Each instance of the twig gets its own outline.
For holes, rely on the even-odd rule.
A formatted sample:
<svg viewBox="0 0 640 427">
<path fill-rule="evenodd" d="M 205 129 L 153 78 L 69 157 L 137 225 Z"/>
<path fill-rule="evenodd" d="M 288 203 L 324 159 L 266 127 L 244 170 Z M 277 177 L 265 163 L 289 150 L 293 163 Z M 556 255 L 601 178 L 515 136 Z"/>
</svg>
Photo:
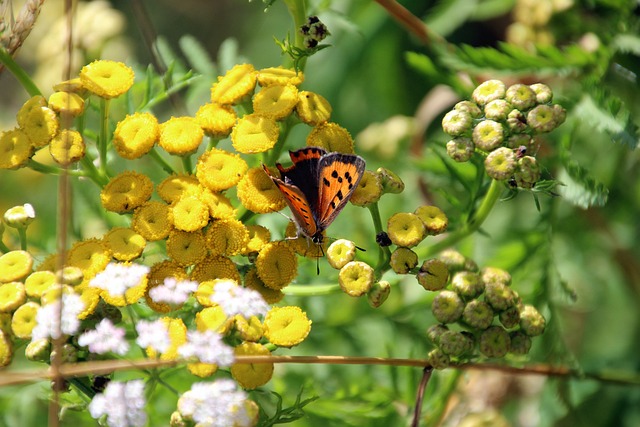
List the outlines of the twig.
<svg viewBox="0 0 640 427">
<path fill-rule="evenodd" d="M 382 6 L 392 17 L 402 25 L 407 28 L 409 32 L 415 35 L 424 45 L 428 45 L 430 42 L 429 36 L 426 25 L 417 17 L 401 5 L 394 0 L 376 0 L 376 2 Z"/>
<path fill-rule="evenodd" d="M 433 368 L 430 366 L 424 368 L 423 372 L 423 376 L 418 390 L 414 411 L 413 419 L 410 427 L 418 427 L 422 405 L 424 397 L 424 393 L 427 385 L 432 373 Z"/>
</svg>

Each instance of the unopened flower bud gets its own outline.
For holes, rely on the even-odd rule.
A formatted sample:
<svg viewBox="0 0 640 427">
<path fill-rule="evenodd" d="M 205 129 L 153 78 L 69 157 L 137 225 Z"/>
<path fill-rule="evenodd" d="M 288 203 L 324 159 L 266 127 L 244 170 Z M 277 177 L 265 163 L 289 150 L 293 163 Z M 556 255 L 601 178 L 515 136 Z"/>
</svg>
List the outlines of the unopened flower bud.
<svg viewBox="0 0 640 427">
<path fill-rule="evenodd" d="M 77 349 L 72 344 L 66 343 L 61 346 L 61 361 L 64 363 L 75 363 L 78 359 Z M 50 359 L 53 363 L 56 357 L 55 349 L 50 353 Z"/>
<path fill-rule="evenodd" d="M 427 336 L 432 343 L 437 346 L 440 342 L 440 338 L 445 332 L 449 331 L 448 326 L 441 324 L 431 325 L 427 330 Z"/>
<path fill-rule="evenodd" d="M 450 363 L 450 359 L 448 355 L 446 355 L 441 349 L 437 348 L 429 352 L 427 358 L 429 362 L 434 369 L 444 369 L 448 367 Z"/>
<path fill-rule="evenodd" d="M 508 329 L 512 329 L 518 325 L 520 321 L 520 312 L 516 305 L 503 311 L 499 315 L 499 319 L 503 326 Z"/>
<path fill-rule="evenodd" d="M 515 292 L 512 289 L 505 285 L 500 283 L 489 283 L 485 285 L 485 299 L 495 311 L 502 311 L 514 306 L 517 300 Z"/>
<path fill-rule="evenodd" d="M 498 121 L 502 121 L 506 120 L 507 116 L 513 108 L 509 102 L 503 99 L 496 99 L 486 104 L 484 108 L 484 113 L 486 118 L 492 120 Z"/>
<path fill-rule="evenodd" d="M 442 251 L 438 258 L 441 261 L 446 265 L 450 273 L 454 273 L 461 270 L 465 270 L 466 257 L 459 252 L 453 249 L 447 249 Z"/>
<path fill-rule="evenodd" d="M 556 114 L 553 107 L 543 104 L 535 107 L 527 114 L 526 120 L 529 126 L 537 133 L 546 133 L 555 129 L 560 123 L 556 121 Z"/>
<path fill-rule="evenodd" d="M 474 152 L 475 146 L 471 138 L 465 137 L 459 137 L 451 140 L 447 142 L 446 147 L 447 153 L 454 161 L 459 162 L 465 162 L 470 159 Z"/>
<path fill-rule="evenodd" d="M 504 130 L 501 124 L 493 120 L 484 120 L 476 125 L 472 132 L 473 141 L 476 147 L 487 152 L 494 150 L 502 144 L 504 140 Z"/>
<path fill-rule="evenodd" d="M 482 111 L 476 103 L 466 100 L 465 101 L 461 101 L 455 104 L 454 109 L 461 112 L 465 112 L 469 113 L 472 118 L 478 118 L 482 115 Z"/>
<path fill-rule="evenodd" d="M 326 252 L 328 262 L 334 269 L 340 269 L 349 262 L 353 261 L 355 259 L 356 251 L 356 247 L 353 242 L 345 239 L 340 239 L 333 242 L 328 248 Z"/>
<path fill-rule="evenodd" d="M 508 88 L 505 95 L 506 99 L 511 105 L 519 110 L 523 111 L 533 107 L 536 103 L 536 94 L 528 85 L 520 84 L 514 84 Z"/>
<path fill-rule="evenodd" d="M 20 206 L 16 206 L 9 209 L 5 212 L 4 217 L 4 222 L 9 226 L 15 228 L 26 228 L 35 218 L 35 212 L 32 205 L 27 203 L 27 204 Z"/>
<path fill-rule="evenodd" d="M 364 295 L 370 290 L 374 283 L 375 277 L 373 268 L 364 262 L 356 261 L 351 261 L 342 268 L 339 273 L 339 283 L 342 290 L 350 296 L 356 297 Z"/>
<path fill-rule="evenodd" d="M 544 331 L 546 324 L 545 320 L 541 313 L 537 309 L 531 305 L 525 305 L 520 313 L 520 325 L 522 332 L 529 336 L 534 336 L 541 335 Z"/>
<path fill-rule="evenodd" d="M 508 332 L 500 326 L 491 326 L 480 335 L 479 346 L 481 353 L 487 357 L 492 358 L 498 358 L 503 357 L 510 351 L 510 337 Z"/>
<path fill-rule="evenodd" d="M 387 281 L 380 281 L 375 283 L 369 291 L 367 295 L 369 304 L 374 308 L 380 307 L 387 299 L 389 295 L 391 290 L 391 284 Z"/>
<path fill-rule="evenodd" d="M 532 139 L 528 134 L 512 134 L 506 141 L 506 146 L 513 149 L 517 149 L 522 146 L 526 146 L 528 151 L 531 147 Z"/>
<path fill-rule="evenodd" d="M 540 168 L 535 158 L 530 156 L 524 156 L 518 160 L 518 166 L 514 176 L 519 187 L 524 188 L 532 188 L 536 182 L 540 179 L 541 173 Z"/>
<path fill-rule="evenodd" d="M 442 351 L 444 353 L 452 357 L 459 357 L 465 353 L 470 346 L 469 342 L 470 338 L 460 332 L 451 330 L 442 334 L 440 338 L 439 347 Z"/>
<path fill-rule="evenodd" d="M 536 102 L 539 104 L 544 104 L 548 103 L 552 101 L 553 94 L 549 86 L 545 84 L 541 83 L 536 83 L 529 86 L 532 89 L 536 96 Z"/>
<path fill-rule="evenodd" d="M 524 115 L 520 110 L 514 109 L 509 114 L 507 117 L 507 125 L 509 129 L 512 133 L 520 133 L 524 132 L 527 128 L 527 121 Z"/>
<path fill-rule="evenodd" d="M 531 338 L 520 331 L 514 331 L 510 333 L 510 353 L 518 355 L 524 355 L 528 354 L 531 348 L 532 342 Z"/>
<path fill-rule="evenodd" d="M 500 283 L 509 286 L 511 283 L 511 275 L 505 270 L 499 268 L 493 267 L 484 267 L 481 272 L 481 277 L 482 281 L 486 284 L 493 283 Z"/>
<path fill-rule="evenodd" d="M 428 235 L 437 235 L 442 233 L 448 228 L 448 218 L 441 209 L 435 206 L 428 205 L 424 205 L 417 208 L 414 212 L 422 221 L 425 226 Z"/>
<path fill-rule="evenodd" d="M 383 193 L 387 193 L 398 194 L 402 192 L 405 187 L 404 183 L 397 174 L 386 168 L 380 167 L 376 171 L 380 177 Z"/>
<path fill-rule="evenodd" d="M 434 299 L 432 303 L 432 311 L 435 318 L 441 323 L 452 323 L 457 321 L 462 315 L 464 308 L 464 303 L 456 293 L 451 291 L 440 291 Z"/>
<path fill-rule="evenodd" d="M 556 124 L 556 128 L 557 127 L 563 123 L 566 119 L 566 109 L 565 109 L 561 106 L 557 104 L 553 105 L 554 116 Z"/>
<path fill-rule="evenodd" d="M 429 291 L 437 291 L 442 289 L 446 286 L 449 276 L 449 271 L 445 263 L 437 259 L 431 259 L 424 261 L 417 275 L 417 279 L 421 286 L 422 286 Z"/>
<path fill-rule="evenodd" d="M 49 340 L 43 338 L 31 341 L 25 348 L 25 355 L 28 360 L 42 362 L 46 361 L 50 359 L 51 346 Z"/>
<path fill-rule="evenodd" d="M 466 133 L 470 130 L 473 123 L 473 119 L 469 113 L 462 111 L 454 110 L 450 110 L 443 118 L 442 123 L 442 127 L 444 132 L 452 136 L 460 136 Z"/>
<path fill-rule="evenodd" d="M 484 283 L 482 282 L 478 273 L 467 271 L 461 271 L 454 274 L 451 281 L 452 289 L 465 300 L 470 300 L 480 295 L 484 290 Z"/>
<path fill-rule="evenodd" d="M 358 186 L 354 192 L 350 200 L 353 205 L 364 207 L 376 202 L 380 199 L 383 190 L 379 174 L 369 171 L 365 171 Z"/>
<path fill-rule="evenodd" d="M 425 226 L 420 218 L 413 213 L 399 212 L 390 217 L 387 223 L 387 232 L 391 240 L 395 245 L 405 247 L 412 247 L 418 244 L 424 239 L 426 232 Z"/>
<path fill-rule="evenodd" d="M 515 172 L 517 165 L 517 161 L 516 156 L 512 150 L 506 147 L 500 147 L 491 152 L 484 161 L 485 169 L 488 176 L 496 180 L 503 181 L 509 179 Z"/>
<path fill-rule="evenodd" d="M 488 80 L 479 85 L 473 92 L 472 95 L 473 100 L 480 106 L 483 106 L 493 100 L 503 98 L 505 97 L 506 90 L 506 86 L 502 81 L 498 80 Z"/>
<path fill-rule="evenodd" d="M 488 328 L 493 321 L 494 313 L 490 306 L 486 302 L 478 300 L 472 300 L 465 306 L 462 317 L 463 321 L 474 329 L 483 330 Z"/>
<path fill-rule="evenodd" d="M 416 267 L 418 262 L 418 257 L 416 253 L 410 249 L 402 247 L 399 247 L 391 254 L 390 265 L 394 272 L 398 274 L 405 274 L 409 273 L 412 269 Z"/>
<path fill-rule="evenodd" d="M 187 423 L 187 422 L 179 411 L 175 411 L 171 414 L 170 418 L 170 422 L 169 426 L 172 427 L 187 427 L 187 426 L 192 424 L 191 422 Z"/>
</svg>

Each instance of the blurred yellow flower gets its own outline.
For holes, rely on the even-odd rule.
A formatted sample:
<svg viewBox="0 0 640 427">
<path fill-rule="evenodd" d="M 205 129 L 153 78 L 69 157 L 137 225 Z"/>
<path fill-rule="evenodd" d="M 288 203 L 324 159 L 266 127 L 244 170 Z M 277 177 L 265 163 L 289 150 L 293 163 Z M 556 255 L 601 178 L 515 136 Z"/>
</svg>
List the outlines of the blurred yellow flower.
<svg viewBox="0 0 640 427">
<path fill-rule="evenodd" d="M 25 279 L 24 286 L 26 293 L 29 297 L 39 299 L 43 293 L 56 284 L 56 274 L 50 271 L 37 271 L 32 273 Z M 3 311 L 1 307 L 0 311 Z M 2 301 L 1 297 L 0 301 Z"/>
<path fill-rule="evenodd" d="M 60 127 L 57 115 L 54 111 L 46 107 L 37 107 L 31 109 L 26 115 L 23 121 L 19 122 L 20 127 L 28 137 L 36 150 L 48 144 L 57 133 Z"/>
<path fill-rule="evenodd" d="M 150 308 L 159 313 L 166 313 L 172 310 L 172 308 L 169 304 L 156 302 L 151 299 L 149 295 L 150 290 L 155 287 L 163 284 L 166 278 L 172 277 L 178 280 L 186 280 L 188 277 L 184 267 L 174 261 L 164 260 L 151 266 L 148 276 L 148 285 L 145 294 L 145 301 Z"/>
<path fill-rule="evenodd" d="M 72 245 L 67 254 L 67 265 L 80 268 L 83 272 L 86 280 L 92 277 L 99 272 L 104 270 L 110 261 L 112 256 L 108 246 L 102 240 L 93 238 L 79 241 Z"/>
<path fill-rule="evenodd" d="M 29 252 L 21 250 L 15 250 L 6 253 L 0 256 L 0 283 L 4 283 L 22 280 L 24 278 L 31 273 L 33 265 L 33 258 Z"/>
<path fill-rule="evenodd" d="M 309 134 L 306 141 L 307 146 L 315 146 L 324 148 L 328 152 L 354 153 L 354 142 L 349 132 L 344 128 L 334 123 L 322 123 L 313 128 L 313 129 Z"/>
<path fill-rule="evenodd" d="M 281 290 L 277 289 L 273 289 L 266 286 L 259 277 L 256 268 L 252 267 L 245 275 L 244 280 L 245 287 L 252 289 L 259 292 L 262 296 L 265 301 L 269 304 L 274 304 L 280 301 L 284 298 L 284 294 Z"/>
<path fill-rule="evenodd" d="M 74 130 L 64 129 L 57 134 L 51 141 L 49 146 L 50 154 L 55 162 L 64 166 L 77 162 L 85 156 L 85 144 L 80 133 Z"/>
<path fill-rule="evenodd" d="M 6 283 L 0 284 L 0 312 L 10 313 L 15 311 L 19 307 L 25 303 L 27 297 L 24 284 L 20 282 L 10 282 Z"/>
<path fill-rule="evenodd" d="M 150 199 L 153 189 L 153 184 L 149 177 L 143 174 L 133 171 L 125 171 L 111 179 L 101 192 L 100 197 L 103 207 L 108 210 L 113 212 L 120 213 L 130 212 L 137 208 Z"/>
<path fill-rule="evenodd" d="M 25 166 L 32 155 L 34 150 L 32 143 L 24 131 L 20 129 L 15 129 L 0 133 L 0 169 L 15 169 Z"/>
<path fill-rule="evenodd" d="M 75 117 L 83 113 L 85 106 L 85 101 L 81 96 L 75 93 L 64 91 L 59 91 L 54 93 L 49 97 L 48 104 L 49 108 L 59 113 L 65 113 Z"/>
<path fill-rule="evenodd" d="M 233 323 L 232 319 L 228 318 L 220 306 L 215 305 L 204 308 L 196 314 L 196 325 L 198 330 L 201 331 L 210 330 L 215 331 L 221 334 L 228 332 Z"/>
<path fill-rule="evenodd" d="M 143 204 L 134 211 L 131 225 L 134 231 L 138 233 L 149 241 L 156 241 L 166 238 L 173 227 L 170 217 L 170 207 L 165 203 L 158 201 L 150 201 Z"/>
<path fill-rule="evenodd" d="M 328 101 L 320 95 L 313 92 L 305 91 L 299 92 L 296 107 L 296 111 L 300 119 L 305 123 L 311 126 L 316 126 L 329 120 L 331 115 L 332 109 Z"/>
<path fill-rule="evenodd" d="M 262 338 L 263 334 L 263 326 L 260 320 L 257 316 L 252 316 L 248 319 L 245 319 L 242 315 L 236 315 L 234 318 L 236 332 L 240 339 L 244 341 L 257 342 Z"/>
<path fill-rule="evenodd" d="M 109 99 L 117 97 L 123 94 L 129 90 L 133 84 L 134 80 L 134 73 L 131 68 L 120 62 L 105 60 L 96 60 L 82 68 L 79 74 L 80 80 L 84 88 L 98 96 L 105 99 Z"/>
<path fill-rule="evenodd" d="M 117 124 L 116 128 L 113 135 L 113 144 L 116 151 L 121 157 L 131 160 L 139 158 L 150 151 L 158 140 L 160 136 L 160 128 L 157 120 L 155 116 L 149 113 L 142 113 L 138 112 L 127 116 Z"/>
<path fill-rule="evenodd" d="M 13 314 L 11 324 L 12 331 L 15 337 L 22 339 L 30 339 L 33 328 L 36 326 L 36 315 L 40 305 L 34 302 L 27 302 L 20 306 Z"/>
<path fill-rule="evenodd" d="M 272 363 L 249 364 L 247 363 L 237 363 L 232 365 L 231 369 L 231 373 L 234 379 L 245 389 L 254 389 L 267 383 L 272 378 L 274 367 Z M 236 356 L 254 356 L 259 355 L 268 356 L 272 354 L 266 347 L 260 344 L 251 342 L 244 342 L 236 347 L 234 352 Z"/>
<path fill-rule="evenodd" d="M 265 317 L 264 322 L 264 336 L 273 344 L 282 347 L 291 347 L 300 344 L 308 335 L 310 331 L 312 322 L 308 318 L 305 312 L 296 306 L 287 306 L 285 307 L 272 307 Z"/>
<path fill-rule="evenodd" d="M 272 180 L 261 167 L 258 167 L 249 169 L 245 176 L 241 179 L 237 186 L 237 196 L 243 206 L 254 213 L 266 213 L 275 212 L 281 210 L 286 206 L 286 202 L 282 194 L 275 185 Z"/>
<path fill-rule="evenodd" d="M 304 80 L 304 75 L 302 71 L 297 71 L 293 69 L 287 69 L 280 67 L 270 67 L 258 71 L 257 76 L 257 81 L 260 86 L 265 87 L 276 85 L 284 85 L 291 84 L 298 87 Z"/>
<path fill-rule="evenodd" d="M 269 243 L 271 238 L 271 234 L 268 228 L 260 225 L 247 225 L 246 227 L 249 233 L 249 239 L 243 251 L 243 254 L 247 254 L 252 253 L 259 252 L 265 244 Z"/>
<path fill-rule="evenodd" d="M 187 329 L 182 319 L 176 318 L 163 317 L 161 319 L 167 326 L 171 344 L 167 350 L 159 356 L 159 360 L 176 360 L 179 358 L 178 349 L 187 342 L 187 337 L 186 339 Z M 147 348 L 146 352 L 149 358 L 158 358 L 157 352 L 152 348 Z"/>
<path fill-rule="evenodd" d="M 0 329 L 0 368 L 8 365 L 11 363 L 13 354 L 12 342 L 10 336 L 8 332 Z"/>
</svg>

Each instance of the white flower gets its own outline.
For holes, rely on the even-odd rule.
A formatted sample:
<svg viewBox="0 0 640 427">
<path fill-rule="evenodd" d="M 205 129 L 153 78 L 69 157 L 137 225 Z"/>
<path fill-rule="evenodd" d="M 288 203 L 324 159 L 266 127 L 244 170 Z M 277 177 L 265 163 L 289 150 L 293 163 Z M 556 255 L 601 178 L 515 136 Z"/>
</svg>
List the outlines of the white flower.
<svg viewBox="0 0 640 427">
<path fill-rule="evenodd" d="M 126 354 L 129 348 L 128 342 L 126 341 L 124 328 L 116 327 L 109 319 L 105 318 L 98 324 L 95 329 L 86 332 L 79 336 L 78 343 L 81 346 L 88 346 L 90 353 L 103 354 L 109 352 L 113 352 L 120 355 Z"/>
<path fill-rule="evenodd" d="M 183 417 L 193 420 L 201 426 L 214 427 L 226 427 L 230 426 L 249 427 L 253 425 L 253 418 L 247 411 L 248 406 L 245 404 L 247 397 L 246 393 L 238 388 L 236 383 L 229 379 L 222 379 L 212 382 L 204 382 L 194 383 L 189 391 L 185 392 L 178 400 L 178 410 Z"/>
<path fill-rule="evenodd" d="M 125 382 L 119 382 L 113 381 L 108 383 L 103 393 L 96 394 L 90 403 L 88 408 L 92 417 L 97 419 L 105 415 L 108 426 L 113 427 L 140 427 L 146 425 L 147 421 L 147 416 L 144 410 L 146 402 L 144 395 L 144 383 L 141 379 Z"/>
<path fill-rule="evenodd" d="M 158 319 L 159 320 L 151 321 L 141 320 L 137 322 L 136 329 L 138 336 L 136 343 L 142 348 L 150 348 L 159 353 L 164 353 L 169 349 L 171 342 L 167 326 L 162 320 Z"/>
<path fill-rule="evenodd" d="M 193 281 L 185 280 L 178 280 L 173 277 L 166 277 L 162 285 L 156 286 L 149 290 L 149 295 L 152 300 L 157 303 L 166 303 L 174 305 L 179 305 L 184 303 L 190 295 L 191 293 L 196 291 L 198 287 L 198 283 Z"/>
<path fill-rule="evenodd" d="M 105 269 L 94 277 L 90 282 L 90 286 L 106 290 L 112 297 L 123 296 L 129 288 L 139 285 L 144 276 L 151 270 L 148 266 L 137 264 L 132 264 L 128 265 L 120 263 L 109 263 Z"/>
<path fill-rule="evenodd" d="M 258 291 L 238 286 L 231 280 L 225 280 L 217 283 L 214 288 L 214 293 L 210 296 L 211 301 L 219 305 L 228 317 L 232 317 L 236 315 L 241 315 L 247 319 L 252 316 L 265 315 L 270 308 Z"/>
<path fill-rule="evenodd" d="M 61 334 L 70 335 L 75 334 L 78 330 L 80 323 L 78 316 L 84 309 L 85 305 L 80 296 L 74 293 L 64 293 L 61 300 L 54 301 L 39 308 L 36 317 L 37 324 L 32 331 L 32 340 L 47 338 L 51 338 L 55 339 L 60 338 Z"/>
<path fill-rule="evenodd" d="M 187 342 L 178 348 L 178 353 L 185 359 L 192 357 L 196 357 L 201 362 L 215 364 L 222 367 L 230 367 L 234 360 L 234 353 L 232 348 L 224 343 L 220 334 L 211 330 L 202 331 L 187 331 Z"/>
</svg>

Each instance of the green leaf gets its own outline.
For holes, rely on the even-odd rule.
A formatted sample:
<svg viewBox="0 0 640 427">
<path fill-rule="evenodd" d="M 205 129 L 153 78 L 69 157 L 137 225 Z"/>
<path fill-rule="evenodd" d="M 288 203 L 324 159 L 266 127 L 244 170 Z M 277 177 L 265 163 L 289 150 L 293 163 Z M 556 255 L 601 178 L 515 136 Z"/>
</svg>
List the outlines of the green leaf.
<svg viewBox="0 0 640 427">
<path fill-rule="evenodd" d="M 220 45 L 218 55 L 218 71 L 221 75 L 232 68 L 237 64 L 247 62 L 239 53 L 239 42 L 234 38 L 227 38 Z"/>
<path fill-rule="evenodd" d="M 640 37 L 636 34 L 619 34 L 612 40 L 611 44 L 611 48 L 618 52 L 625 53 L 629 53 L 640 57 Z"/>
<path fill-rule="evenodd" d="M 433 31 L 438 34 L 445 37 L 453 32 L 457 29 L 472 16 L 476 10 L 478 2 L 477 0 L 441 0 L 432 8 L 425 22 L 432 32 Z"/>
<path fill-rule="evenodd" d="M 195 71 L 201 74 L 209 76 L 215 76 L 218 74 L 214 62 L 205 48 L 196 38 L 190 35 L 186 35 L 180 38 L 179 43 L 181 49 L 188 61 Z"/>
<path fill-rule="evenodd" d="M 589 123 L 598 130 L 606 133 L 611 137 L 614 142 L 622 143 L 634 150 L 638 145 L 638 129 L 631 119 L 631 115 L 622 102 L 616 97 L 595 91 L 593 93 L 598 99 L 588 95 L 583 96 L 572 112 L 584 122 Z"/>
<path fill-rule="evenodd" d="M 565 169 L 561 174 L 559 178 L 565 185 L 560 192 L 563 197 L 576 206 L 586 209 L 592 206 L 603 206 L 607 203 L 609 193 L 608 189 L 589 174 L 571 155 L 569 149 L 571 136 L 567 134 L 562 143 L 559 152 L 560 160 Z"/>
<path fill-rule="evenodd" d="M 479 5 L 476 8 L 472 16 L 473 20 L 481 21 L 501 16 L 510 12 L 513 8 L 515 6 L 516 0 L 481 0 Z"/>
<path fill-rule="evenodd" d="M 404 55 L 409 66 L 415 70 L 429 77 L 438 77 L 439 79 L 440 72 L 435 65 L 431 59 L 426 55 L 420 53 L 412 52 L 408 52 Z"/>
</svg>

